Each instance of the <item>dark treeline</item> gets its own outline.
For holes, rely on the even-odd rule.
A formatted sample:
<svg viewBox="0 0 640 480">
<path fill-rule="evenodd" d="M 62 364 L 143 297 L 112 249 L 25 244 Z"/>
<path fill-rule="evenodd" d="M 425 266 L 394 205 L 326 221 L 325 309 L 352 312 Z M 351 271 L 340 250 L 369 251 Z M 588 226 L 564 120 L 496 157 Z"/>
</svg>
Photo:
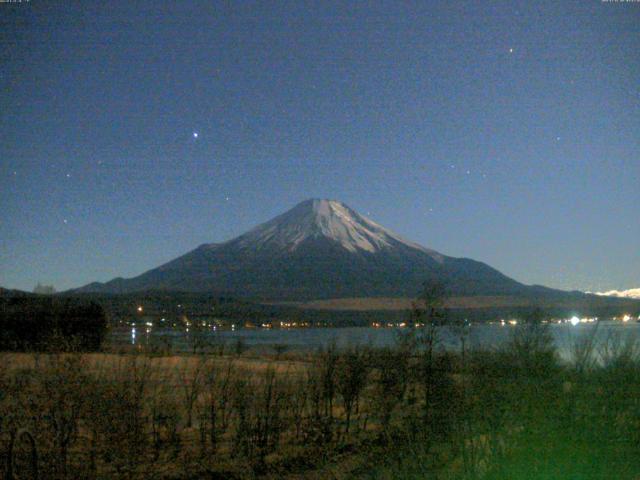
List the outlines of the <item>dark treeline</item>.
<svg viewBox="0 0 640 480">
<path fill-rule="evenodd" d="M 355 327 L 369 326 L 373 323 L 400 323 L 407 319 L 407 311 L 374 310 L 356 311 L 310 309 L 284 305 L 264 304 L 254 301 L 225 297 L 202 293 L 159 291 L 147 291 L 134 294 L 87 294 L 59 295 L 60 298 L 82 299 L 100 304 L 113 324 L 130 321 L 138 317 L 137 307 L 143 305 L 144 315 L 154 319 L 165 318 L 172 321 L 186 316 L 192 319 L 218 319 L 229 324 L 234 323 L 241 325 L 248 320 L 254 324 L 288 322 L 304 322 L 312 326 Z M 534 310 L 542 308 L 546 316 L 552 318 L 568 318 L 574 315 L 608 318 L 622 314 L 640 315 L 640 302 L 626 299 L 605 299 L 576 292 L 570 301 L 564 297 L 556 302 L 533 297 L 525 299 L 531 306 L 513 306 L 478 308 L 450 308 L 447 316 L 452 320 L 468 320 L 478 323 L 511 318 L 524 318 Z"/>
<path fill-rule="evenodd" d="M 0 298 L 0 350 L 19 351 L 42 351 L 54 349 L 90 351 L 99 350 L 107 330 L 107 319 L 103 308 L 97 303 L 85 300 L 32 295 L 28 296 Z"/>
</svg>

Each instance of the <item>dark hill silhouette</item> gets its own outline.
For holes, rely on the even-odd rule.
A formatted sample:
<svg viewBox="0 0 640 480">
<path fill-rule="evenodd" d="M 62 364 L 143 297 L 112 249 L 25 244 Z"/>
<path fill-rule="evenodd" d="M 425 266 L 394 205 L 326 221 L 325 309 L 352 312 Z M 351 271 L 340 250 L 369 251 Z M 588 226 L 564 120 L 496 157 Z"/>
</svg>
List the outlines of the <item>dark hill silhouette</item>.
<svg viewBox="0 0 640 480">
<path fill-rule="evenodd" d="M 527 286 L 478 261 L 447 256 L 404 239 L 356 212 L 344 204 L 336 201 L 311 199 L 303 202 L 281 215 L 230 241 L 214 244 L 205 244 L 174 260 L 131 279 L 117 278 L 105 283 L 90 283 L 75 292 L 124 293 L 151 290 L 206 292 L 218 295 L 263 300 L 302 300 L 359 297 L 415 297 L 425 281 L 435 279 L 446 284 L 451 295 L 460 296 L 502 295 L 547 297 L 584 294 L 563 292 L 539 286 Z"/>
</svg>

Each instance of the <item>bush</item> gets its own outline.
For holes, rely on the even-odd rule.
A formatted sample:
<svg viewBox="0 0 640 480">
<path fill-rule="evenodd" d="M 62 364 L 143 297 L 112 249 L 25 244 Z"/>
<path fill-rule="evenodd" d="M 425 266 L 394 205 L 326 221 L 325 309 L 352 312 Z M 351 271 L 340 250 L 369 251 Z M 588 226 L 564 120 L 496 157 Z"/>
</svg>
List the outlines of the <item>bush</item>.
<svg viewBox="0 0 640 480">
<path fill-rule="evenodd" d="M 75 299 L 60 299 L 48 297 L 17 297 L 0 300 L 0 350 L 29 351 L 75 350 L 84 351 L 94 351 L 100 349 L 107 330 L 107 320 L 103 307 L 93 302 L 86 302 Z"/>
</svg>

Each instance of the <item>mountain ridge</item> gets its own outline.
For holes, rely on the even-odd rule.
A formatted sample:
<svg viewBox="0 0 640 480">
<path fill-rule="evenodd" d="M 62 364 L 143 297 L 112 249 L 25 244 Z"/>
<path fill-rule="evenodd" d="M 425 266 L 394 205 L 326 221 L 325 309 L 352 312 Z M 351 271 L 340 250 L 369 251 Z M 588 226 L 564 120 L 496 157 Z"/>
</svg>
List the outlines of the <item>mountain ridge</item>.
<svg viewBox="0 0 640 480">
<path fill-rule="evenodd" d="M 621 298 L 640 299 L 640 288 L 632 288 L 625 290 L 611 290 L 603 292 L 593 292 L 595 295 L 609 297 Z"/>
<path fill-rule="evenodd" d="M 452 295 L 506 295 L 561 294 L 566 292 L 535 286 L 527 286 L 510 278 L 486 264 L 472 259 L 450 257 L 405 239 L 362 215 L 341 202 L 324 199 L 307 199 L 289 210 L 237 237 L 221 243 L 203 244 L 179 257 L 130 279 L 117 278 L 105 283 L 94 282 L 76 290 L 81 292 L 126 293 L 151 289 L 206 292 L 262 300 L 303 300 L 356 297 L 412 297 L 418 294 L 424 281 L 435 280 L 445 283 Z"/>
</svg>

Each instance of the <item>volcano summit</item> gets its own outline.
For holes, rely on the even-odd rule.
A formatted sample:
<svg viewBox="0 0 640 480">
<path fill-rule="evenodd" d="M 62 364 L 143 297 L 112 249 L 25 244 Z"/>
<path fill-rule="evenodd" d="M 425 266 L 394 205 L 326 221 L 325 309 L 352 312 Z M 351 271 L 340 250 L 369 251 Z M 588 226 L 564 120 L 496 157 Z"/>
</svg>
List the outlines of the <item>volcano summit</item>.
<svg viewBox="0 0 640 480">
<path fill-rule="evenodd" d="M 414 297 L 426 280 L 436 279 L 445 283 L 451 294 L 460 296 L 523 295 L 554 291 L 543 287 L 523 285 L 485 264 L 471 259 L 450 257 L 406 240 L 356 212 L 343 203 L 330 200 L 310 199 L 299 204 L 290 210 L 236 238 L 223 243 L 202 245 L 185 255 L 131 279 L 118 278 L 105 283 L 92 283 L 78 290 L 82 292 L 127 293 L 148 290 L 162 290 L 204 292 L 235 297 L 277 301 L 361 297 Z"/>
</svg>

